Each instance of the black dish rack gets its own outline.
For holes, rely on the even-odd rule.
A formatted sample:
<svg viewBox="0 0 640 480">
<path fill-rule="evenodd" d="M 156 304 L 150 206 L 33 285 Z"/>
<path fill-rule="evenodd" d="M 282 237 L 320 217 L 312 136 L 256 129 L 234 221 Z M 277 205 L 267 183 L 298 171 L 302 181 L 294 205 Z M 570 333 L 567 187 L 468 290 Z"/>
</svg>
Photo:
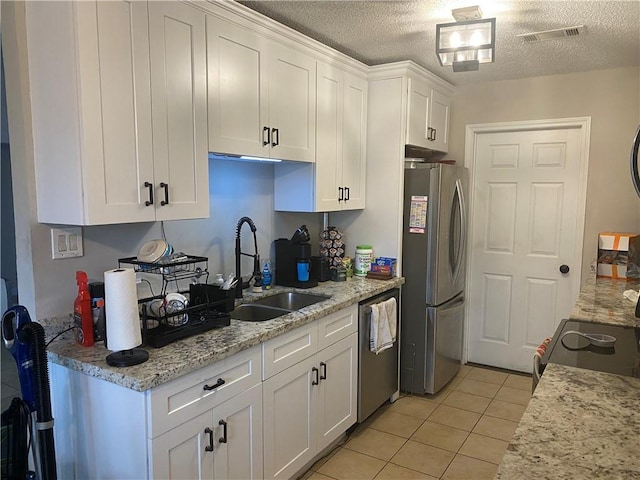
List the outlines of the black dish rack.
<svg viewBox="0 0 640 480">
<path fill-rule="evenodd" d="M 162 275 L 162 290 L 161 294 L 139 300 L 143 345 L 159 348 L 171 343 L 209 330 L 213 328 L 230 325 L 230 313 L 234 308 L 234 290 L 222 290 L 219 286 L 207 284 L 208 276 L 208 258 L 186 255 L 176 260 L 152 264 L 138 261 L 136 257 L 118 259 L 120 266 L 132 266 L 138 272 Z M 164 300 L 169 285 L 173 282 L 178 286 L 178 280 L 191 279 L 200 280 L 203 276 L 205 283 L 189 284 L 189 290 L 178 292 L 189 297 L 188 306 L 177 311 L 164 313 L 159 315 L 154 315 L 149 308 L 150 301 Z"/>
</svg>

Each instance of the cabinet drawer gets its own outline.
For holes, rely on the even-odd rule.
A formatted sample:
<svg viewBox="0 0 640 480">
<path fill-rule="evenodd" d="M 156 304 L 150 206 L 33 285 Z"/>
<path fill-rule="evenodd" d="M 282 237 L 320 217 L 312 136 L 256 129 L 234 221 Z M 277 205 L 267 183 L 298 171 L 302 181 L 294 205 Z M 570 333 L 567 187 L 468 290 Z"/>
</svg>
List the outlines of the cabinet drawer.
<svg viewBox="0 0 640 480">
<path fill-rule="evenodd" d="M 355 304 L 351 306 L 334 313 L 328 315 L 318 320 L 318 330 L 319 334 L 318 345 L 318 351 L 327 347 L 357 331 L 358 327 L 358 305 Z"/>
<path fill-rule="evenodd" d="M 236 395 L 260 383 L 261 361 L 260 346 L 256 346 L 207 367 L 153 389 L 150 391 L 148 412 L 149 438 L 153 438 Z M 205 390 L 205 386 L 214 388 Z"/>
<path fill-rule="evenodd" d="M 296 329 L 274 338 L 263 343 L 263 380 L 264 380 L 309 357 L 317 352 L 318 338 L 317 322 L 313 322 L 309 324 Z"/>
</svg>

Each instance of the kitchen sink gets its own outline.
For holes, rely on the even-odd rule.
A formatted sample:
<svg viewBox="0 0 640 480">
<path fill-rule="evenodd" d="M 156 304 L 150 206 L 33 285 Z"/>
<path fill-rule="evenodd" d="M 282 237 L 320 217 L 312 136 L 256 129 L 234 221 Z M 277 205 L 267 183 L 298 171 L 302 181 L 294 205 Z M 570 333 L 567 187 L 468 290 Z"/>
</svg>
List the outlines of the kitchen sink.
<svg viewBox="0 0 640 480">
<path fill-rule="evenodd" d="M 255 322 L 259 322 L 273 319 L 287 314 L 291 312 L 290 310 L 264 305 L 248 304 L 241 304 L 234 309 L 230 314 L 232 319 Z"/>
<path fill-rule="evenodd" d="M 293 292 L 285 292 L 258 299 L 251 303 L 242 304 L 235 308 L 230 314 L 232 319 L 247 321 L 258 322 L 270 320 L 330 298 L 329 296 Z"/>
<path fill-rule="evenodd" d="M 329 296 L 294 292 L 284 292 L 259 299 L 254 301 L 253 304 L 264 305 L 280 308 L 293 311 L 315 304 L 330 298 Z"/>
</svg>

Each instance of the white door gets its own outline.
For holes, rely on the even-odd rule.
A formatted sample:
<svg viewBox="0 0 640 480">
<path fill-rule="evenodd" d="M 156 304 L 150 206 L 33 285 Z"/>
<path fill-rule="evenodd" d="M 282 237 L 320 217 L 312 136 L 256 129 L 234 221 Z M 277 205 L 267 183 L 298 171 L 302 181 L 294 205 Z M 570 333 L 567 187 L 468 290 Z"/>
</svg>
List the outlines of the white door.
<svg viewBox="0 0 640 480">
<path fill-rule="evenodd" d="M 269 95 L 269 125 L 271 129 L 271 158 L 311 162 L 315 162 L 316 104 L 316 62 L 314 58 L 303 53 L 272 41 L 269 48 Z"/>
<path fill-rule="evenodd" d="M 214 478 L 221 480 L 254 480 L 263 478 L 262 433 L 262 384 L 255 386 L 248 390 L 214 408 L 214 423 L 213 428 L 215 432 L 214 441 Z"/>
<path fill-rule="evenodd" d="M 429 120 L 429 124 L 432 129 L 431 134 L 432 141 L 429 147 L 437 151 L 444 152 L 448 152 L 448 147 L 449 143 L 448 139 L 449 135 L 448 129 L 449 125 L 449 115 L 451 99 L 447 96 L 435 90 L 431 90 L 431 99 Z"/>
<path fill-rule="evenodd" d="M 212 412 L 210 410 L 163 434 L 150 442 L 152 455 L 152 479 L 213 479 L 214 451 L 209 448 L 215 446 L 215 438 L 212 431 Z"/>
<path fill-rule="evenodd" d="M 344 195 L 345 201 L 342 206 L 343 209 L 361 209 L 365 208 L 366 156 L 367 94 L 367 81 L 349 74 L 345 72 L 344 101 L 343 144 L 342 165 L 342 182 L 346 190 Z"/>
<path fill-rule="evenodd" d="M 317 356 L 319 369 L 318 432 L 318 452 L 326 447 L 357 421 L 357 361 L 358 343 L 357 332 L 319 352 Z"/>
<path fill-rule="evenodd" d="M 587 118 L 580 124 L 548 129 L 541 121 L 517 131 L 480 131 L 471 136 L 468 126 L 467 145 L 474 149 L 468 157 L 472 162 L 472 206 L 470 241 L 470 268 L 468 290 L 468 361 L 521 371 L 530 372 L 534 350 L 546 337 L 551 336 L 560 320 L 568 317 L 577 297 L 580 283 L 589 123 Z M 560 272 L 563 264 L 569 268 L 568 274 Z"/>
<path fill-rule="evenodd" d="M 316 365 L 315 355 L 298 363 L 263 382 L 264 479 L 289 479 L 316 455 L 316 429 L 317 393 L 319 378 L 319 370 Z"/>
<path fill-rule="evenodd" d="M 207 125 L 206 43 L 205 14 L 201 11 L 179 2 L 150 2 L 149 7 L 149 29 L 151 56 L 151 81 L 153 124 L 153 135 L 156 220 L 204 218 L 209 216 Z"/>
</svg>

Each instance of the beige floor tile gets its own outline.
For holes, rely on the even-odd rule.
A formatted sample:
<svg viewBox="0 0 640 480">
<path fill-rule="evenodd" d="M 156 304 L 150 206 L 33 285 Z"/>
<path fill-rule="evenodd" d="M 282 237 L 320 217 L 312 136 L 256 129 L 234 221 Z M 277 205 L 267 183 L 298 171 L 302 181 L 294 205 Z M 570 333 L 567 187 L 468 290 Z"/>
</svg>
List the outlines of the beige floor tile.
<svg viewBox="0 0 640 480">
<path fill-rule="evenodd" d="M 392 459 L 391 463 L 437 477 L 442 475 L 455 455 L 454 453 L 409 440 Z"/>
<path fill-rule="evenodd" d="M 457 452 L 468 436 L 470 432 L 445 425 L 426 421 L 414 434 L 410 439 L 415 441 L 454 452 Z"/>
<path fill-rule="evenodd" d="M 437 403 L 424 397 L 412 396 L 403 396 L 395 402 L 389 407 L 389 410 L 406 415 L 418 418 L 424 420 L 433 412 L 438 405 Z"/>
<path fill-rule="evenodd" d="M 501 440 L 472 433 L 471 433 L 462 446 L 458 453 L 481 460 L 499 465 L 508 446 L 508 442 Z"/>
<path fill-rule="evenodd" d="M 503 386 L 512 388 L 517 389 L 525 390 L 531 393 L 532 383 L 532 377 L 530 376 L 509 374 L 509 375 Z"/>
<path fill-rule="evenodd" d="M 390 463 L 389 462 L 375 478 L 375 480 L 437 480 L 437 477 L 433 477 L 414 470 L 409 469 Z"/>
<path fill-rule="evenodd" d="M 333 477 L 328 477 L 330 476 L 323 475 L 317 472 L 312 472 L 310 476 L 306 479 L 304 480 L 334 480 Z"/>
<path fill-rule="evenodd" d="M 455 390 L 442 402 L 442 404 L 478 413 L 483 413 L 491 401 L 491 399 Z"/>
<path fill-rule="evenodd" d="M 468 431 L 471 431 L 481 416 L 480 414 L 444 405 L 440 405 L 429 418 L 429 421 L 446 425 Z"/>
<path fill-rule="evenodd" d="M 422 424 L 423 420 L 417 418 L 387 410 L 371 422 L 370 427 L 371 428 L 385 432 L 405 438 L 409 438 L 417 429 Z"/>
<path fill-rule="evenodd" d="M 425 398 L 432 402 L 439 404 L 450 394 L 454 387 L 450 386 L 452 385 L 447 385 L 441 390 L 437 393 L 432 395 L 428 394 L 427 394 L 423 397 Z"/>
<path fill-rule="evenodd" d="M 519 422 L 527 406 L 493 399 L 483 414 L 517 422 Z"/>
<path fill-rule="evenodd" d="M 511 439 L 519 423 L 503 419 L 484 415 L 477 423 L 473 429 L 473 433 L 487 436 L 509 442 Z"/>
<path fill-rule="evenodd" d="M 526 390 L 528 391 L 502 386 L 495 396 L 495 400 L 499 400 L 514 403 L 527 406 L 531 395 L 531 390 Z"/>
<path fill-rule="evenodd" d="M 502 385 L 508 377 L 507 373 L 492 370 L 475 367 L 468 373 L 468 375 L 464 378 L 478 381 L 500 385 Z"/>
<path fill-rule="evenodd" d="M 489 398 L 493 398 L 501 387 L 498 385 L 475 380 L 468 378 L 470 376 L 467 375 L 460 384 L 456 386 L 456 390 L 463 392 L 481 396 Z"/>
<path fill-rule="evenodd" d="M 461 365 L 460 371 L 458 372 L 458 376 L 466 377 L 465 376 L 474 368 L 472 366 L 468 365 Z"/>
<path fill-rule="evenodd" d="M 364 454 L 386 461 L 390 460 L 406 441 L 407 439 L 377 430 L 370 428 L 357 433 L 352 434 L 349 440 L 344 447 L 344 448 Z"/>
<path fill-rule="evenodd" d="M 447 469 L 445 473 L 441 478 L 443 480 L 493 480 L 498 467 L 497 465 L 461 455 L 456 455 L 456 456 Z"/>
<path fill-rule="evenodd" d="M 318 469 L 318 473 L 331 477 L 338 480 L 369 480 L 374 478 L 384 466 L 385 462 L 360 453 L 345 449 L 340 449 L 323 465 Z"/>
</svg>

